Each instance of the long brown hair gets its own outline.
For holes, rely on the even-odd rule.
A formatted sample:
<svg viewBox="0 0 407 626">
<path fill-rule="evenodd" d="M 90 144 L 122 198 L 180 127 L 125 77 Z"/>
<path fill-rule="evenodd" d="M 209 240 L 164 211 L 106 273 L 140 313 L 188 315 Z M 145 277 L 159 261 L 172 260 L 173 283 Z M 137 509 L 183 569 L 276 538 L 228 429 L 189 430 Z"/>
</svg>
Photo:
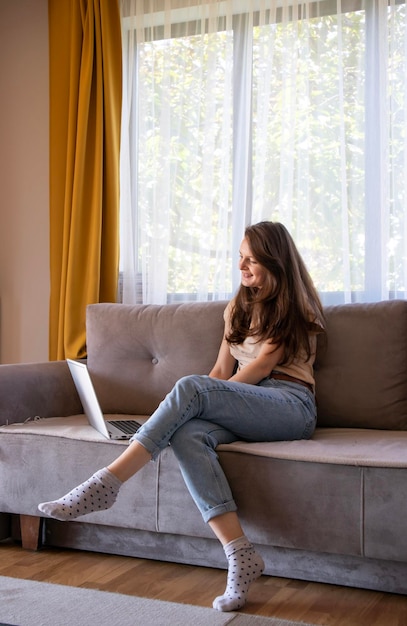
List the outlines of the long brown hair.
<svg viewBox="0 0 407 626">
<path fill-rule="evenodd" d="M 304 350 L 309 359 L 311 355 L 310 333 L 323 332 L 325 325 L 322 306 L 316 289 L 300 254 L 290 234 L 283 224 L 276 222 L 264 221 L 246 228 L 245 235 L 254 259 L 267 270 L 265 281 L 261 288 L 252 288 L 241 285 L 236 295 L 231 315 L 231 330 L 226 339 L 231 344 L 240 344 L 249 336 L 258 337 L 259 341 L 270 340 L 285 347 L 282 364 L 291 362 L 300 350 Z"/>
</svg>

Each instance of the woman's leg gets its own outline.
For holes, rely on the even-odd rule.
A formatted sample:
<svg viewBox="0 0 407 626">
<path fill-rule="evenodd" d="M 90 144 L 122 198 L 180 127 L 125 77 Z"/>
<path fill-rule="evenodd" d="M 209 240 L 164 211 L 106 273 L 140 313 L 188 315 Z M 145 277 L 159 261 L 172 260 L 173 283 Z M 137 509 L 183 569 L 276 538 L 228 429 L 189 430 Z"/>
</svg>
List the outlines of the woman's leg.
<svg viewBox="0 0 407 626">
<path fill-rule="evenodd" d="M 228 563 L 227 585 L 224 594 L 213 601 L 213 607 L 220 611 L 235 611 L 245 606 L 250 585 L 264 572 L 264 560 L 244 534 L 236 513 L 232 512 L 221 515 L 210 520 L 209 524 L 217 537 L 222 543 Z"/>
<path fill-rule="evenodd" d="M 39 510 L 49 516 L 62 521 L 68 521 L 89 513 L 108 509 L 114 504 L 121 486 L 124 482 L 143 467 L 151 458 L 150 454 L 139 442 L 133 442 L 113 463 L 97 472 L 86 481 L 57 500 L 39 504 Z"/>
<path fill-rule="evenodd" d="M 222 427 L 234 434 L 235 440 L 240 439 L 248 441 L 275 441 L 301 439 L 310 437 L 314 431 L 316 417 L 315 402 L 311 393 L 306 388 L 296 384 L 266 379 L 263 384 L 255 385 L 226 381 L 198 375 L 191 375 L 179 380 L 154 413 L 132 438 L 140 442 L 151 454 L 154 459 L 168 444 L 177 430 L 191 419 L 202 418 Z"/>
<path fill-rule="evenodd" d="M 243 536 L 244 533 L 239 520 L 238 516 L 236 512 L 229 512 L 210 519 L 208 523 L 214 533 L 223 546 Z"/>
<path fill-rule="evenodd" d="M 315 409 L 312 398 L 296 384 L 280 390 L 272 380 L 265 387 L 222 381 L 205 376 L 189 376 L 181 379 L 163 401 L 155 412 L 133 438 L 139 445 L 131 445 L 116 462 L 98 472 L 87 481 L 57 501 L 41 503 L 38 508 L 49 516 L 64 520 L 72 519 L 91 512 L 108 508 L 114 503 L 122 481 L 114 472 L 127 479 L 140 469 L 150 458 L 155 458 L 168 444 L 176 432 L 191 419 L 202 416 L 234 434 L 231 440 L 241 438 L 250 441 L 281 440 L 299 439 L 311 436 L 315 423 Z M 224 510 L 217 513 L 229 512 Z"/>
<path fill-rule="evenodd" d="M 221 611 L 230 611 L 239 609 L 244 606 L 251 583 L 261 575 L 264 569 L 264 562 L 253 546 L 245 536 L 236 513 L 236 508 L 228 482 L 220 465 L 215 448 L 221 443 L 227 443 L 237 439 L 232 433 L 209 421 L 198 419 L 192 419 L 177 430 L 171 441 L 171 446 L 178 461 L 186 484 L 205 521 L 207 521 L 214 533 L 221 543 L 228 561 L 228 573 L 226 589 L 223 595 L 216 598 L 213 603 L 214 608 Z"/>
<path fill-rule="evenodd" d="M 312 398 L 295 384 L 279 389 L 271 382 L 263 386 L 241 385 L 200 376 L 182 378 L 153 415 L 139 431 L 127 450 L 112 464 L 58 501 L 40 505 L 40 510 L 59 519 L 70 519 L 101 508 L 109 508 L 115 500 L 121 484 L 141 468 L 171 442 L 186 483 L 205 519 L 223 545 L 228 562 L 228 578 L 225 593 L 214 600 L 213 606 L 218 610 L 227 611 L 239 609 L 244 605 L 250 584 L 263 573 L 264 561 L 244 535 L 239 522 L 230 488 L 218 461 L 215 449 L 217 445 L 241 438 L 250 441 L 297 439 L 311 436 L 315 423 L 315 408 Z M 100 491 L 100 484 L 108 494 L 103 503 L 89 510 L 88 501 L 95 502 L 94 492 Z M 75 503 L 73 507 L 66 502 L 73 499 Z"/>
<path fill-rule="evenodd" d="M 107 467 L 122 483 L 126 481 L 135 474 L 151 460 L 151 455 L 137 440 L 130 443 L 128 448 L 114 461 Z"/>
</svg>

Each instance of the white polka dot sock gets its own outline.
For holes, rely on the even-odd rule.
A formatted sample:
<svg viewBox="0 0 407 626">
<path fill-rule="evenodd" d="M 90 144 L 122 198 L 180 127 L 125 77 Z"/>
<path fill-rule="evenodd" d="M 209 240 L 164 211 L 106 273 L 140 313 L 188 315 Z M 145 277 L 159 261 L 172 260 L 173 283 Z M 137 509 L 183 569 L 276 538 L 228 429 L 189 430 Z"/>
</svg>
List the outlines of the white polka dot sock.
<svg viewBox="0 0 407 626">
<path fill-rule="evenodd" d="M 243 607 L 246 601 L 249 588 L 252 582 L 262 575 L 264 568 L 264 564 L 263 559 L 246 537 L 243 536 L 223 546 L 228 562 L 228 573 L 226 590 L 224 594 L 216 598 L 213 603 L 213 608 L 222 611 L 232 611 L 237 610 Z"/>
<path fill-rule="evenodd" d="M 38 505 L 39 510 L 48 516 L 62 521 L 71 520 L 86 514 L 96 511 L 106 510 L 112 506 L 116 500 L 122 482 L 107 468 L 103 468 L 97 472 L 85 482 L 75 488 L 64 496 L 57 500 L 42 503 Z"/>
</svg>

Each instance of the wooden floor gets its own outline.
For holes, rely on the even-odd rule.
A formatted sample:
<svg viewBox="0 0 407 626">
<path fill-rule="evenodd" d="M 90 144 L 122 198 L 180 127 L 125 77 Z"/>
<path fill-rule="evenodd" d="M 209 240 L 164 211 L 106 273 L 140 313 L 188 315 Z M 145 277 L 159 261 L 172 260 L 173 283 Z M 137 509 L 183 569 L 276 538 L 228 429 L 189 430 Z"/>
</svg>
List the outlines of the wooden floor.
<svg viewBox="0 0 407 626">
<path fill-rule="evenodd" d="M 215 596 L 223 592 L 227 573 L 220 570 L 182 565 L 95 553 L 48 548 L 35 552 L 24 550 L 18 544 L 3 540 L 0 544 L 0 575 L 102 590 L 143 597 L 210 607 Z M 407 626 L 407 597 L 335 586 L 262 576 L 251 588 L 249 601 L 241 613 L 262 615 L 302 621 L 327 626 Z"/>
</svg>

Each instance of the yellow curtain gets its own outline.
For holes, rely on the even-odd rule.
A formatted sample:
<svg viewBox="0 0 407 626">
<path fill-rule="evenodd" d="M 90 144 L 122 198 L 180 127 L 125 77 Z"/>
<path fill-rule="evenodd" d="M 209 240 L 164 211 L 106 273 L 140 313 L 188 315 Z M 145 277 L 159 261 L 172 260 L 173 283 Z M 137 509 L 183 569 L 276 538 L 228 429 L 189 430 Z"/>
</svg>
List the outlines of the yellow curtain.
<svg viewBox="0 0 407 626">
<path fill-rule="evenodd" d="M 116 301 L 119 247 L 119 164 L 122 68 L 120 12 L 117 0 L 49 0 L 50 108 L 50 255 L 51 269 L 50 324 L 50 359 L 80 358 L 86 355 L 86 331 L 85 326 L 86 306 L 90 303 Z"/>
</svg>

